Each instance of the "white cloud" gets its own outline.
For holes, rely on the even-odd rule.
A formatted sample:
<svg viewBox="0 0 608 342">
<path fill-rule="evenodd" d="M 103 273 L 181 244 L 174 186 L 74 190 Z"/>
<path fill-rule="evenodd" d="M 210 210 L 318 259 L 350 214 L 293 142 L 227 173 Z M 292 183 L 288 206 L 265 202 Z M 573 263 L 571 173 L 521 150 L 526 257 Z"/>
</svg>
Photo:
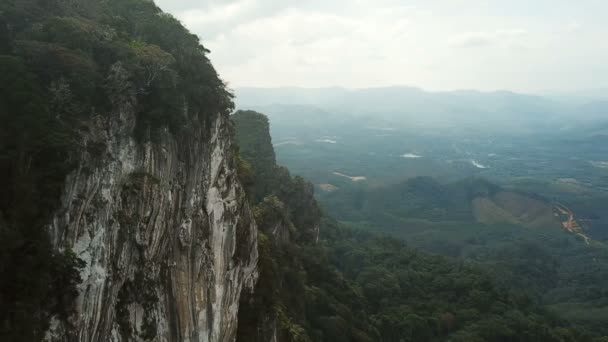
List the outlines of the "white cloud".
<svg viewBox="0 0 608 342">
<path fill-rule="evenodd" d="M 568 32 L 577 32 L 581 30 L 583 26 L 581 23 L 573 21 L 574 22 L 570 22 L 566 25 L 565 30 Z"/>
<path fill-rule="evenodd" d="M 434 89 L 472 88 L 485 90 L 502 89 L 529 91 L 551 88 L 608 88 L 608 74 L 604 65 L 608 57 L 608 46 L 602 43 L 608 33 L 608 24 L 601 15 L 608 12 L 608 1 L 580 0 L 575 3 L 564 0 L 538 0 L 532 3 L 526 0 L 411 0 L 406 2 L 398 0 L 310 0 L 306 1 L 242 0 L 219 1 L 215 0 L 157 0 L 161 7 L 173 12 L 187 27 L 200 36 L 204 45 L 211 50 L 210 58 L 224 79 L 234 86 L 334 86 L 363 87 L 402 84 Z"/>
<path fill-rule="evenodd" d="M 450 42 L 452 46 L 459 47 L 482 47 L 495 44 L 507 44 L 517 42 L 529 32 L 523 29 L 503 29 L 490 32 L 468 32 L 457 35 L 451 38 Z"/>
<path fill-rule="evenodd" d="M 466 33 L 456 36 L 451 39 L 451 45 L 459 47 L 478 47 L 490 45 L 494 42 L 493 36 L 487 33 L 479 32 L 469 32 L 471 33 Z"/>
</svg>

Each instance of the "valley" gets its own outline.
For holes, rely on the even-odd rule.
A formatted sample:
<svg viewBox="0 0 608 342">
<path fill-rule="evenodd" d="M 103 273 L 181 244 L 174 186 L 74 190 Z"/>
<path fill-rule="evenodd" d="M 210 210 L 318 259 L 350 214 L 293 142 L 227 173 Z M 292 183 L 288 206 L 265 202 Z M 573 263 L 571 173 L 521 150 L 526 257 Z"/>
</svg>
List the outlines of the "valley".
<svg viewBox="0 0 608 342">
<path fill-rule="evenodd" d="M 259 203 L 254 207 L 262 233 L 261 243 L 267 240 L 272 243 L 264 248 L 260 266 L 262 280 L 254 290 L 262 296 L 262 303 L 246 296 L 239 321 L 239 336 L 265 336 L 273 331 L 268 317 L 282 317 L 281 336 L 314 332 L 314 340 L 350 340 L 351 336 L 370 336 L 372 340 L 442 340 L 446 330 L 434 330 L 434 311 L 441 307 L 439 323 L 459 319 L 461 323 L 454 334 L 448 332 L 449 340 L 471 341 L 469 333 L 489 341 L 505 335 L 497 330 L 479 329 L 477 323 L 486 321 L 486 314 L 496 327 L 517 323 L 517 332 L 505 334 L 528 340 L 552 340 L 549 336 L 539 337 L 534 319 L 523 307 L 538 308 L 538 314 L 560 317 L 582 331 L 592 331 L 599 336 L 606 333 L 606 329 L 584 312 L 605 312 L 608 306 L 602 294 L 594 300 L 588 293 L 597 292 L 608 274 L 608 254 L 601 244 L 586 244 L 579 236 L 563 230 L 562 220 L 574 226 L 574 214 L 565 206 L 558 206 L 538 195 L 498 185 L 479 177 L 471 177 L 443 183 L 430 176 L 415 176 L 391 184 L 371 185 L 356 173 L 329 172 L 330 183 L 317 183 L 315 196 L 319 201 L 321 212 L 327 211 L 332 216 L 323 216 L 317 233 L 318 245 L 308 245 L 297 237 L 315 224 L 302 225 L 302 217 L 317 220 L 311 213 L 310 190 L 299 193 L 300 177 L 290 178 L 283 168 L 276 165 L 268 127 L 273 125 L 262 114 L 250 111 L 239 111 L 232 116 L 237 128 L 237 141 L 257 180 L 251 183 L 249 191 Z M 489 275 L 489 282 L 483 285 L 471 283 L 477 270 Z M 517 319 L 502 311 L 501 307 L 514 305 L 523 316 Z M 488 302 L 489 293 L 479 296 L 489 286 L 496 286 L 493 292 L 507 291 Z M 575 333 L 562 338 L 582 341 L 590 337 Z M 515 298 L 502 303 L 499 298 L 506 295 Z M 388 327 L 375 333 L 373 327 Z M 377 321 L 372 317 L 384 317 L 387 321 Z M 301 275 L 294 278 L 293 270 Z M 455 262 L 450 267 L 445 261 Z"/>
<path fill-rule="evenodd" d="M 339 112 L 322 105 L 279 105 L 248 105 L 268 115 L 272 141 L 298 140 L 299 144 L 275 145 L 277 161 L 315 184 L 315 195 L 325 211 L 341 223 L 361 231 L 389 235 L 405 241 L 408 245 L 430 253 L 456 258 L 482 267 L 495 275 L 504 286 L 519 289 L 556 314 L 582 326 L 600 330 L 601 322 L 585 312 L 605 312 L 608 308 L 608 294 L 602 289 L 608 278 L 608 171 L 601 162 L 608 153 L 608 139 L 584 124 L 567 132 L 539 127 L 529 132 L 487 131 L 472 128 L 467 131 L 449 130 L 449 118 L 439 131 L 435 126 L 410 127 L 407 121 L 375 113 L 386 120 L 387 125 L 371 124 L 370 116 Z M 320 134 L 340 143 L 315 143 Z M 309 113 L 306 123 L 298 118 Z"/>
</svg>

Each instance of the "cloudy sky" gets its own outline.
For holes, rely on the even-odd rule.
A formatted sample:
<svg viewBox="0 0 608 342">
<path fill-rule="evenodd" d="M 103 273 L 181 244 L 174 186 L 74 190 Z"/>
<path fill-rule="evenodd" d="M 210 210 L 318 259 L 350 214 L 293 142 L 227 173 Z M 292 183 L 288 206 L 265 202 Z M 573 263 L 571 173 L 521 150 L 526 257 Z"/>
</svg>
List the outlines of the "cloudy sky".
<svg viewBox="0 0 608 342">
<path fill-rule="evenodd" d="M 210 58 L 222 77 L 231 87 L 252 86 L 276 87 L 283 86 L 319 87 L 324 86 L 367 87 L 398 85 L 416 86 L 431 90 L 473 89 L 486 90 L 504 89 L 528 92 L 571 92 L 585 90 L 608 89 L 608 0 L 281 0 L 155 0 L 160 7 L 180 19 L 190 30 L 199 35 L 205 47 L 211 50 Z"/>
</svg>

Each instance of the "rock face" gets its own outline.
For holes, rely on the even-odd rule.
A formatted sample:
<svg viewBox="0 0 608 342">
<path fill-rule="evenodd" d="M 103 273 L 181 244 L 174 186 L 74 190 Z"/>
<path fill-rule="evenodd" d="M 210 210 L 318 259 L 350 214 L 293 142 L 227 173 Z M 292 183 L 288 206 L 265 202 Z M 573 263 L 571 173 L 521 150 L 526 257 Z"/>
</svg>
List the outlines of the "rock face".
<svg viewBox="0 0 608 342">
<path fill-rule="evenodd" d="M 97 117 L 89 124 L 79 165 L 67 178 L 60 208 L 49 227 L 53 243 L 57 249 L 71 248 L 87 265 L 82 271 L 75 311 L 67 321 L 54 319 L 46 338 L 51 341 L 235 341 L 238 307 L 241 289 L 254 286 L 257 275 L 257 229 L 243 190 L 236 174 L 228 115 L 220 114 L 204 119 L 188 119 L 190 124 L 184 133 L 173 134 L 166 130 L 146 144 L 134 138 L 135 114 L 130 105 L 124 105 L 110 117 Z"/>
</svg>

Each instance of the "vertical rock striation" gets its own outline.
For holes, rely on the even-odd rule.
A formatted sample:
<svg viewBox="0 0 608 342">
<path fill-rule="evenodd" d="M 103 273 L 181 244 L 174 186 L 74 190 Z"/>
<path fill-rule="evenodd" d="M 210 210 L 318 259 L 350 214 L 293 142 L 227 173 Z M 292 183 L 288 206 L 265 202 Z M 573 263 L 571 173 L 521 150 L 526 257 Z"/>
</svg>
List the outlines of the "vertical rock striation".
<svg viewBox="0 0 608 342">
<path fill-rule="evenodd" d="M 79 165 L 67 178 L 60 208 L 49 226 L 52 240 L 57 249 L 71 248 L 87 265 L 82 271 L 75 311 L 68 321 L 53 320 L 46 339 L 52 341 L 166 341 L 219 342 L 235 340 L 239 299 L 242 288 L 254 286 L 256 278 L 257 249 L 256 226 L 236 173 L 228 115 L 220 114 L 204 119 L 188 119 L 190 126 L 181 134 L 172 134 L 167 129 L 149 142 L 141 143 L 134 138 L 135 114 L 131 105 L 124 104 L 109 117 L 95 117 L 89 124 Z"/>
</svg>

